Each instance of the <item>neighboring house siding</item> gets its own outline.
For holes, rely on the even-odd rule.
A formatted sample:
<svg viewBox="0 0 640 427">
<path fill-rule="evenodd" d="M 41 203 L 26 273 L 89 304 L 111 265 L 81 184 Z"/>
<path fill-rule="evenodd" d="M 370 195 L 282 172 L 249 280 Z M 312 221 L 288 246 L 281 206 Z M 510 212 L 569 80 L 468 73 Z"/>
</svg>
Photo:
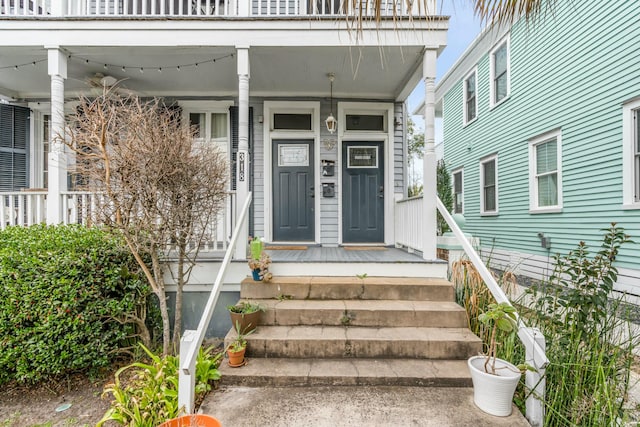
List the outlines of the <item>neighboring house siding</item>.
<svg viewBox="0 0 640 427">
<path fill-rule="evenodd" d="M 532 23 L 518 22 L 510 32 L 510 59 L 511 85 L 509 98 L 490 110 L 488 50 L 478 61 L 478 115 L 476 121 L 463 128 L 463 92 L 462 80 L 453 85 L 443 97 L 443 123 L 446 159 L 450 170 L 464 167 L 464 194 L 465 230 L 480 238 L 484 251 L 513 252 L 545 258 L 556 253 L 566 253 L 582 240 L 588 243 L 593 253 L 598 251 L 603 229 L 613 221 L 618 222 L 635 241 L 640 242 L 640 209 L 623 210 L 622 193 L 622 104 L 640 95 L 640 9 L 620 1 L 589 3 L 557 2 L 554 12 Z M 552 130 L 561 130 L 562 212 L 531 214 L 529 210 L 529 140 Z M 479 160 L 491 154 L 498 154 L 500 161 L 498 180 L 499 216 L 480 217 Z M 632 277 L 630 270 L 639 270 L 638 244 L 627 244 L 620 253 L 618 264 Z M 551 239 L 551 249 L 542 249 L 538 232 Z M 633 291 L 640 295 L 640 285 Z"/>
</svg>

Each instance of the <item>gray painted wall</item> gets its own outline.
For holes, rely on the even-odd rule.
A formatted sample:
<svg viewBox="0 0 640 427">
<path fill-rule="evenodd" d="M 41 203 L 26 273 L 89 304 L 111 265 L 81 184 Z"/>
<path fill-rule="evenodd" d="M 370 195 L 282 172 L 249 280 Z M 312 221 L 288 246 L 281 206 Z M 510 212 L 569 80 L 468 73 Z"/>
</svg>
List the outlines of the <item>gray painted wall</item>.
<svg viewBox="0 0 640 427">
<path fill-rule="evenodd" d="M 264 236 L 265 225 L 264 210 L 265 193 L 263 172 L 264 168 L 264 128 L 259 118 L 264 116 L 264 100 L 283 100 L 271 98 L 250 98 L 250 105 L 253 109 L 254 123 L 254 141 L 252 163 L 254 169 L 253 186 L 254 229 L 257 236 Z M 338 203 L 341 192 L 338 170 L 333 177 L 321 177 L 321 183 L 334 183 L 336 190 L 335 198 L 321 198 L 320 227 L 321 243 L 327 245 L 337 245 L 339 231 L 338 214 Z M 405 157 L 404 136 L 405 131 L 403 116 L 404 112 L 403 103 L 394 103 L 394 116 L 401 119 L 402 125 L 394 126 L 394 122 L 389 124 L 394 128 L 394 172 L 394 194 L 405 194 L 406 190 L 405 173 L 406 155 Z M 330 135 L 322 121 L 320 129 L 320 159 L 316 159 L 316 167 L 320 167 L 321 160 L 331 160 L 337 163 L 338 157 L 338 148 L 327 151 L 321 142 L 326 139 L 337 139 L 337 135 Z M 328 99 L 320 99 L 320 115 L 323 121 L 332 110 Z M 296 98 L 291 101 L 317 101 L 317 98 Z M 337 102 L 355 100 L 334 100 L 333 113 L 337 116 Z M 388 100 L 370 102 L 389 102 Z"/>
<path fill-rule="evenodd" d="M 231 321 L 226 306 L 237 303 L 240 298 L 240 292 L 221 292 L 208 328 L 205 335 L 206 338 L 223 338 L 227 333 L 231 327 Z M 183 295 L 183 331 L 187 329 L 196 330 L 209 297 L 210 292 L 198 291 L 185 291 Z M 168 292 L 169 302 L 168 300 L 169 307 L 175 307 L 175 292 Z M 171 322 L 173 323 L 174 319 L 174 313 L 170 313 Z"/>
</svg>

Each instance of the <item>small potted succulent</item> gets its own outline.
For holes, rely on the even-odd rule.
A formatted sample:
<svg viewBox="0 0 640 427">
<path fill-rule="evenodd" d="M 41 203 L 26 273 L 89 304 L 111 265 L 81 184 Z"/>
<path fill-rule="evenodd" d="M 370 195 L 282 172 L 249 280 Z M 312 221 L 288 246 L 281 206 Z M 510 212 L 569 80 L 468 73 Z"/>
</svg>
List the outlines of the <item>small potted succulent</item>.
<svg viewBox="0 0 640 427">
<path fill-rule="evenodd" d="M 229 360 L 228 362 L 230 367 L 239 367 L 245 365 L 245 355 L 247 344 L 246 337 L 254 332 L 256 330 L 252 330 L 248 332 L 237 332 L 237 335 L 230 343 L 226 348 L 227 353 Z M 240 330 L 240 325 L 236 324 L 236 331 Z"/>
<path fill-rule="evenodd" d="M 259 323 L 261 314 L 265 309 L 259 304 L 246 301 L 242 301 L 234 305 L 226 306 L 229 311 L 232 324 L 236 329 L 237 332 L 247 333 L 255 329 Z"/>
<path fill-rule="evenodd" d="M 468 362 L 474 389 L 474 403 L 483 411 L 496 416 L 509 416 L 512 411 L 513 396 L 522 375 L 527 370 L 534 370 L 527 364 L 514 365 L 509 362 L 496 357 L 499 331 L 510 333 L 515 333 L 517 326 L 516 308 L 505 302 L 497 304 L 490 304 L 487 311 L 481 314 L 478 319 L 490 329 L 490 340 L 487 354 L 471 357 Z"/>
</svg>

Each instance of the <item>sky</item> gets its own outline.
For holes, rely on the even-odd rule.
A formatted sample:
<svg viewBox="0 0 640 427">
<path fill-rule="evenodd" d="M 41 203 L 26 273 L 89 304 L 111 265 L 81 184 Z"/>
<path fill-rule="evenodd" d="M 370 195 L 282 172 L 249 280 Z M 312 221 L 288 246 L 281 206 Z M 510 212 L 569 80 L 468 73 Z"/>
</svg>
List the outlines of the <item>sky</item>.
<svg viewBox="0 0 640 427">
<path fill-rule="evenodd" d="M 440 80 L 459 58 L 480 32 L 482 28 L 480 20 L 473 14 L 473 0 L 437 0 L 441 15 L 450 16 L 448 33 L 447 38 L 447 45 L 438 58 L 437 63 L 436 85 Z M 424 84 L 421 82 L 408 98 L 408 111 L 411 112 L 424 100 Z M 423 120 L 418 116 L 412 117 L 418 128 L 423 129 Z M 436 143 L 441 140 L 441 126 L 436 122 Z"/>
</svg>

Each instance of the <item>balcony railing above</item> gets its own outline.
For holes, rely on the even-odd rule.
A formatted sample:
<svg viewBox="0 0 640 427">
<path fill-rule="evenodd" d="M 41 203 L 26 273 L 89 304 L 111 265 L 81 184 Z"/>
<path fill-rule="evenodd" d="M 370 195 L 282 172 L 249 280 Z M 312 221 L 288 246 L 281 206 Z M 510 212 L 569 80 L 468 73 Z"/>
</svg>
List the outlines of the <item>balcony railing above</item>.
<svg viewBox="0 0 640 427">
<path fill-rule="evenodd" d="M 238 16 L 265 17 L 284 17 L 307 16 L 315 17 L 328 16 L 360 15 L 360 11 L 354 12 L 354 3 L 349 0 L 0 0 L 0 16 L 22 17 L 37 16 L 62 17 L 178 17 L 197 18 Z M 436 14 L 436 0 L 381 0 L 380 16 L 407 16 L 422 17 Z M 360 0 L 363 17 L 376 17 L 374 6 L 377 2 L 366 0 Z"/>
</svg>

